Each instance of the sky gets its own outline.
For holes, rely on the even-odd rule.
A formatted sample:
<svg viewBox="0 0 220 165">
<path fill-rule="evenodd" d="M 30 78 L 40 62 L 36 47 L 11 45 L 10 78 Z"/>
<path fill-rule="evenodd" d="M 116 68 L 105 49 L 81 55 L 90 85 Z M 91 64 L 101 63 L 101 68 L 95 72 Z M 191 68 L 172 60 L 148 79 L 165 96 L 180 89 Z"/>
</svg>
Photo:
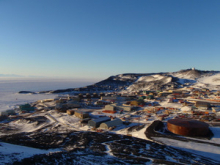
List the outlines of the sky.
<svg viewBox="0 0 220 165">
<path fill-rule="evenodd" d="M 220 0 L 214 0 L 124 0 L 18 0 L 0 0 L 0 74 L 5 75 L 12 74 L 26 76 L 40 76 L 47 77 L 104 79 L 110 76 L 125 73 L 173 72 L 194 67 L 203 70 L 220 70 L 219 66 L 220 56 Z"/>
</svg>

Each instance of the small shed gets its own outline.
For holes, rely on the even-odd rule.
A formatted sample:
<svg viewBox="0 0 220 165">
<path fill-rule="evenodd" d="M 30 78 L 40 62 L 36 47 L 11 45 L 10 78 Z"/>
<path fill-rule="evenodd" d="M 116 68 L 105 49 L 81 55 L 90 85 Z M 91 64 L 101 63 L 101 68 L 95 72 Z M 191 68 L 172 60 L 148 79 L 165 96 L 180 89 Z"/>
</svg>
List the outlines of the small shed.
<svg viewBox="0 0 220 165">
<path fill-rule="evenodd" d="M 89 118 L 90 117 L 88 112 L 79 111 L 75 111 L 74 115 L 79 118 L 82 119 Z"/>
<path fill-rule="evenodd" d="M 109 117 L 102 117 L 97 119 L 91 120 L 88 122 L 88 126 L 94 127 L 95 128 L 99 127 L 101 123 L 106 122 L 111 120 L 111 118 Z"/>
<path fill-rule="evenodd" d="M 66 113 L 70 115 L 74 115 L 75 111 L 73 110 L 67 110 Z"/>
<path fill-rule="evenodd" d="M 131 101 L 130 104 L 132 106 L 138 106 L 139 105 L 138 101 L 134 100 L 136 101 Z"/>
<path fill-rule="evenodd" d="M 21 111 L 28 111 L 26 112 L 34 111 L 34 107 L 30 107 L 32 106 L 29 104 L 23 104 L 25 105 L 20 105 L 19 107 Z"/>
<path fill-rule="evenodd" d="M 101 124 L 100 127 L 102 129 L 109 129 L 111 127 L 117 126 L 123 123 L 122 120 L 118 119 L 114 119 L 116 120 L 109 121 Z"/>
</svg>

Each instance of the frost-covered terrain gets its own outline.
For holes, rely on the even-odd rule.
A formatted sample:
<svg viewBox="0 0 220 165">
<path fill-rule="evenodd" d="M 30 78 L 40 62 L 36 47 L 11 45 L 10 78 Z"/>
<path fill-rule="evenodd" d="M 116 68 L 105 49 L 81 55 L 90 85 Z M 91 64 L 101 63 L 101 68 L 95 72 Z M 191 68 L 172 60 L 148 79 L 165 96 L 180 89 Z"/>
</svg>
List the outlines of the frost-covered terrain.
<svg viewBox="0 0 220 165">
<path fill-rule="evenodd" d="M 219 90 L 220 88 L 220 73 L 215 73 L 217 74 L 214 74 L 210 76 L 205 76 L 197 79 L 197 83 L 195 83 L 195 87 L 201 87 L 199 88 L 203 87 L 215 90 Z"/>
<path fill-rule="evenodd" d="M 135 163 L 140 164 L 195 164 L 219 164 L 220 160 L 218 156 L 220 152 L 220 146 L 218 146 L 220 142 L 220 127 L 209 127 L 214 135 L 210 140 L 204 139 L 193 139 L 187 138 L 183 141 L 166 137 L 162 134 L 158 137 L 154 135 L 146 136 L 146 131 L 157 118 L 156 114 L 146 119 L 143 111 L 137 111 L 129 113 L 115 114 L 110 115 L 114 117 L 121 118 L 130 116 L 130 124 L 126 125 L 122 124 L 112 131 L 105 131 L 101 133 L 96 132 L 86 125 L 81 124 L 79 118 L 73 115 L 69 115 L 66 113 L 60 113 L 51 109 L 50 111 L 41 111 L 23 117 L 6 124 L 1 124 L 1 139 L 4 143 L 0 142 L 0 163 L 27 164 L 52 164 L 56 162 L 67 162 L 72 165 L 77 162 L 80 164 L 109 164 L 131 164 Z M 169 103 L 165 100 L 160 106 L 169 107 L 182 108 L 181 104 L 175 103 Z M 102 109 L 87 109 L 91 112 L 91 116 L 98 116 L 109 115 L 101 113 Z M 174 118 L 177 114 L 170 114 L 170 118 Z M 155 142 L 161 142 L 159 144 Z M 162 143 L 167 145 L 162 145 Z"/>
<path fill-rule="evenodd" d="M 12 163 L 16 161 L 20 161 L 25 158 L 31 157 L 35 155 L 42 154 L 46 154 L 51 153 L 58 152 L 62 151 L 60 149 L 56 149 L 46 150 L 34 148 L 18 145 L 11 144 L 2 142 L 0 144 L 0 160 L 1 164 L 8 164 Z"/>
<path fill-rule="evenodd" d="M 172 77 L 160 75 L 158 74 L 154 75 L 148 76 L 142 76 L 135 82 L 127 88 L 127 91 L 131 92 L 132 91 L 147 90 L 151 90 L 156 88 L 154 87 L 165 85 L 171 82 L 172 81 Z"/>
</svg>

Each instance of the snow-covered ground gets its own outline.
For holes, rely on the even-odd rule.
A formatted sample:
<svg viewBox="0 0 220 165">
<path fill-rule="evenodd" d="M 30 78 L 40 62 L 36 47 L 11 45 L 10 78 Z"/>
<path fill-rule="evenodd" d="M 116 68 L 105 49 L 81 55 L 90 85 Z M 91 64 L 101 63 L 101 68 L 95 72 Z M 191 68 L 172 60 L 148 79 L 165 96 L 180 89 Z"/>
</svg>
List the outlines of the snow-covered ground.
<svg viewBox="0 0 220 165">
<path fill-rule="evenodd" d="M 195 83 L 193 87 L 200 88 L 209 88 L 211 90 L 220 90 L 220 73 L 218 73 L 211 76 L 208 76 L 200 78 L 198 78 L 196 83 Z"/>
<path fill-rule="evenodd" d="M 174 73 L 169 73 L 175 77 L 179 78 L 180 79 L 184 79 L 187 80 L 185 79 L 190 80 L 194 80 L 198 77 L 195 75 L 190 73 L 192 72 L 180 73 L 182 72 L 178 72 Z"/>
<path fill-rule="evenodd" d="M 220 85 L 220 73 L 210 76 L 199 78 L 197 81 L 200 83 L 214 85 Z"/>
<path fill-rule="evenodd" d="M 177 140 L 165 138 L 159 137 L 154 138 L 154 139 L 163 143 L 169 146 L 170 146 L 185 150 L 193 153 L 196 154 L 211 158 L 220 161 L 220 156 L 219 158 L 220 152 L 220 147 L 205 143 L 189 142 L 185 142 Z M 203 140 L 201 141 L 213 143 L 220 144 L 220 127 L 210 127 L 210 128 L 213 132 L 214 136 L 209 140 Z"/>
<path fill-rule="evenodd" d="M 177 73 L 172 75 L 175 76 L 179 78 L 179 82 L 183 84 L 183 83 L 187 82 L 192 83 L 194 83 L 192 87 L 199 88 L 207 88 L 211 90 L 220 90 L 220 73 L 207 74 L 206 76 L 206 74 L 200 77 L 195 77 L 184 75 L 180 73 Z"/>
<path fill-rule="evenodd" d="M 17 145 L 10 144 L 8 143 L 0 142 L 0 160 L 1 164 L 10 164 L 14 162 L 15 161 L 19 161 L 23 159 L 24 158 L 30 157 L 37 154 L 47 154 L 51 152 L 59 152 L 62 150 L 58 149 L 53 149 L 47 150 L 39 149 L 28 147 Z"/>
<path fill-rule="evenodd" d="M 149 76 L 144 76 L 140 77 L 137 81 L 137 82 L 141 81 L 139 82 L 147 82 L 160 80 L 164 79 L 168 82 L 163 82 L 166 83 L 167 83 L 171 81 L 171 77 L 168 77 L 160 75 L 153 75 Z"/>
<path fill-rule="evenodd" d="M 172 77 L 165 76 L 158 74 L 155 75 L 147 76 L 141 76 L 134 84 L 130 85 L 127 89 L 127 91 L 128 91 L 132 92 L 130 91 L 143 90 L 150 90 L 153 86 L 154 88 L 155 82 L 157 82 L 162 84 L 166 84 L 170 82 L 171 82 L 172 78 Z"/>
</svg>

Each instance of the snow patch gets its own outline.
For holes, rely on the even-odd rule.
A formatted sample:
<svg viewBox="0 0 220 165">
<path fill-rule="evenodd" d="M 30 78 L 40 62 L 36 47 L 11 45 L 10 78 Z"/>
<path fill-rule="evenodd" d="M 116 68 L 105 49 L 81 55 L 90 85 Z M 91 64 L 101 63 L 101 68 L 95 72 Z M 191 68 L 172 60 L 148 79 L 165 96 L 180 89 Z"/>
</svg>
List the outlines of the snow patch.
<svg viewBox="0 0 220 165">
<path fill-rule="evenodd" d="M 5 164 L 15 162 L 12 160 L 17 160 L 19 161 L 25 158 L 31 157 L 31 156 L 39 154 L 46 154 L 54 152 L 58 152 L 62 151 L 59 149 L 55 149 L 45 150 L 39 149 L 28 147 L 17 145 L 1 142 L 0 143 L 0 162 Z"/>
</svg>

